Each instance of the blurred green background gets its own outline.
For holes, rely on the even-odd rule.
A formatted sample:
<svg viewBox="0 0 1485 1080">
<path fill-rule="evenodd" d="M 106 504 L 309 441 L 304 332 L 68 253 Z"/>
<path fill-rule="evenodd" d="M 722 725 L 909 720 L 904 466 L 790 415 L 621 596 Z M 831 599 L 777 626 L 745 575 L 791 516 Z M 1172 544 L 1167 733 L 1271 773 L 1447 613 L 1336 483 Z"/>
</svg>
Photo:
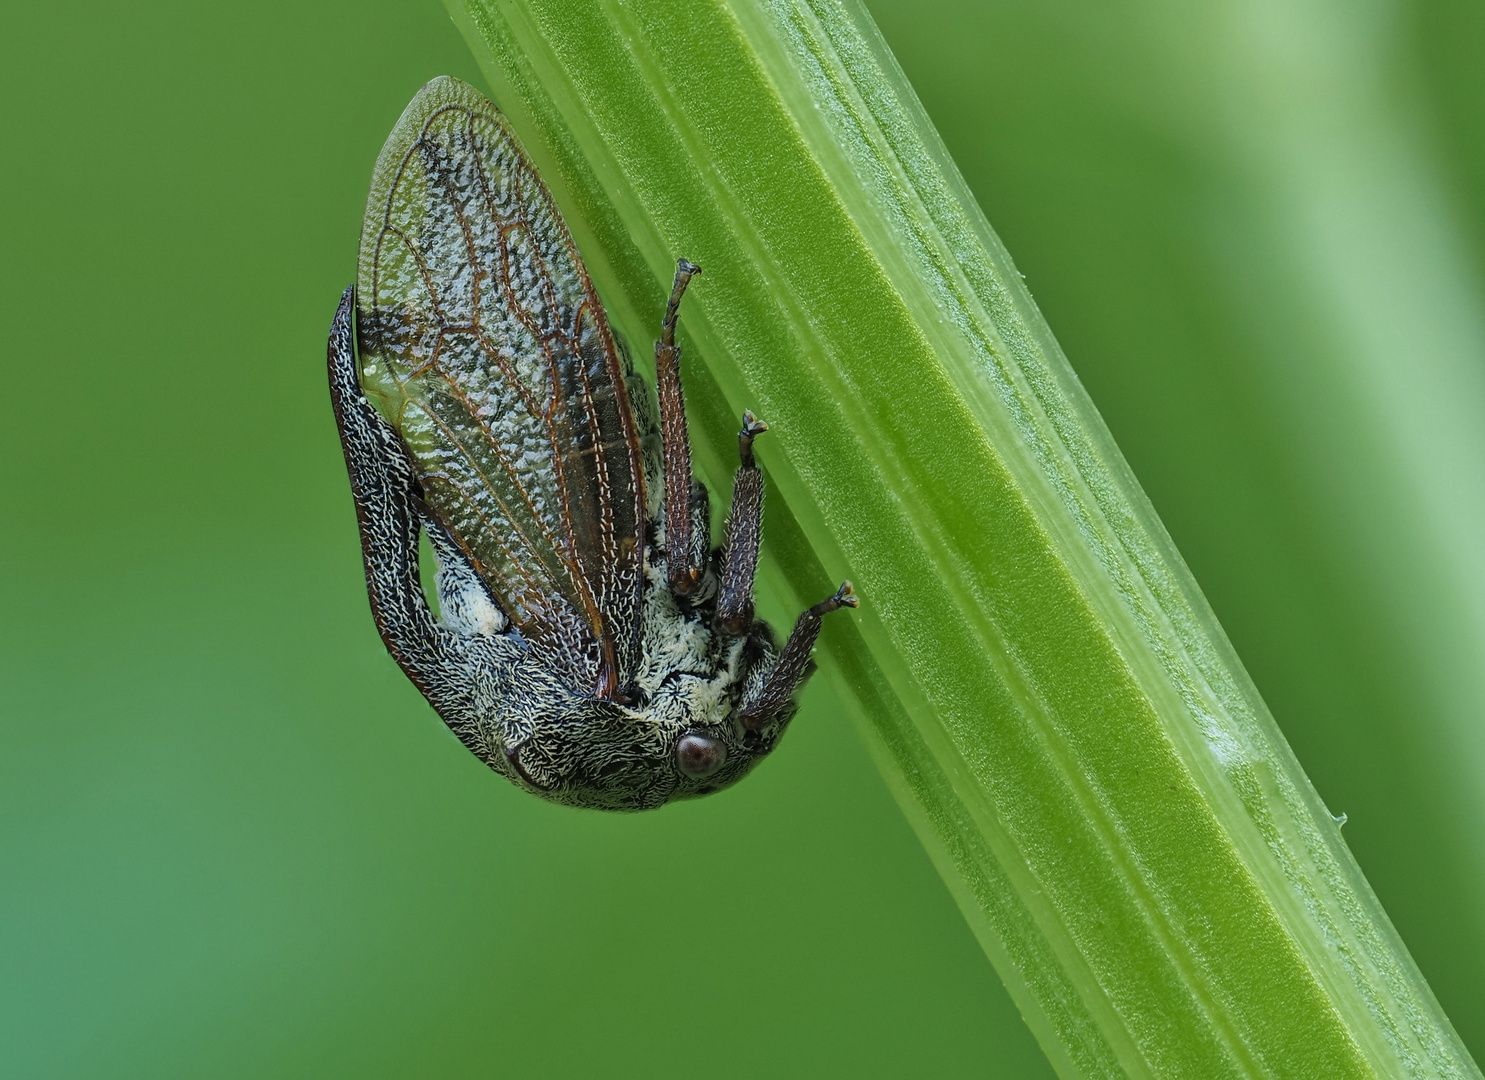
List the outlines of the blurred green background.
<svg viewBox="0 0 1485 1080">
<path fill-rule="evenodd" d="M 450 737 L 382 651 L 365 605 L 351 505 L 324 387 L 323 340 L 337 295 L 350 279 L 371 163 L 415 87 L 438 72 L 482 81 L 450 21 L 434 0 L 393 3 L 73 5 L 12 11 L 0 45 L 0 308 L 7 391 L 0 475 L 0 1062 L 15 1076 L 1040 1076 L 1049 1070 L 820 678 L 782 753 L 733 792 L 638 818 L 550 808 L 500 782 Z M 1477 1057 L 1485 1045 L 1485 859 L 1478 559 L 1484 352 L 1475 351 L 1485 254 L 1485 13 L 1463 2 L 1280 5 L 876 0 L 871 9 L 1291 741 L 1427 977 Z"/>
</svg>

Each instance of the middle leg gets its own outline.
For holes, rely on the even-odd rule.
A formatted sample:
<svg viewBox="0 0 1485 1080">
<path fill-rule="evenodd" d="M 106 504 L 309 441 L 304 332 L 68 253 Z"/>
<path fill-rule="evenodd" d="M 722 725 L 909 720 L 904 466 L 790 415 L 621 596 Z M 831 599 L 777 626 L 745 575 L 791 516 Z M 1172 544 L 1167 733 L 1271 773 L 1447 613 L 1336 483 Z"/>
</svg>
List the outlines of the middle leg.
<svg viewBox="0 0 1485 1080">
<path fill-rule="evenodd" d="M 753 589 L 761 538 L 763 487 L 762 474 L 754 459 L 752 446 L 755 437 L 767 430 L 767 424 L 757 419 L 751 411 L 745 411 L 739 438 L 740 466 L 735 476 L 732 506 L 725 528 L 720 571 L 720 591 L 715 617 L 716 627 L 729 635 L 743 636 L 754 622 L 754 602 Z"/>
</svg>

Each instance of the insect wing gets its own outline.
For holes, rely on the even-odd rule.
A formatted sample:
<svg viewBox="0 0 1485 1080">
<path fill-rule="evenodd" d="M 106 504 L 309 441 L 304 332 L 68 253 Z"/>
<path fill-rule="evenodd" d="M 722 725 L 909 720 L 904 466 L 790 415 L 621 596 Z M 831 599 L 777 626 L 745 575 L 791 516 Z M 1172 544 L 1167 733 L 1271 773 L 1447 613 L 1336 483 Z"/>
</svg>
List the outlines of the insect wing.
<svg viewBox="0 0 1485 1080">
<path fill-rule="evenodd" d="M 578 687 L 610 697 L 637 663 L 645 503 L 640 445 L 625 384 L 626 367 L 564 221 L 502 114 L 471 86 L 446 76 L 427 84 L 407 107 L 377 161 L 361 242 L 358 278 L 359 341 L 363 386 L 399 431 L 418 465 L 426 501 L 471 560 L 529 643 Z"/>
</svg>

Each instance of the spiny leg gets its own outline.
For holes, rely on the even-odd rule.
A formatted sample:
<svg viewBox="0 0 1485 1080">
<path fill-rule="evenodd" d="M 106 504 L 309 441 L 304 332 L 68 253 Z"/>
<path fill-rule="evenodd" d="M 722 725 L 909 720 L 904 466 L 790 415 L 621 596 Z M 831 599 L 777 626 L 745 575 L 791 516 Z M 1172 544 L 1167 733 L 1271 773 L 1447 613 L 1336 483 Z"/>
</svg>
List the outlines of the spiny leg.
<svg viewBox="0 0 1485 1080">
<path fill-rule="evenodd" d="M 763 488 L 763 477 L 754 459 L 752 445 L 755 438 L 767 429 L 767 424 L 761 421 L 750 411 L 745 411 L 739 438 L 740 466 L 735 475 L 732 507 L 725 528 L 720 575 L 720 591 L 715 617 L 716 626 L 727 634 L 738 636 L 745 634 L 754 621 L 753 588 L 761 537 Z"/>
<path fill-rule="evenodd" d="M 759 731 L 779 712 L 788 705 L 795 690 L 808 670 L 811 652 L 821 629 L 821 620 L 824 615 L 841 607 L 856 607 L 858 603 L 850 582 L 846 580 L 832 596 L 808 609 L 800 615 L 774 668 L 757 697 L 743 706 L 739 719 L 747 731 Z"/>
<path fill-rule="evenodd" d="M 657 392 L 660 416 L 664 464 L 666 546 L 669 588 L 678 596 L 693 596 L 701 586 L 704 570 L 704 558 L 695 557 L 696 550 L 706 551 L 710 540 L 697 546 L 693 539 L 693 504 L 695 499 L 684 398 L 679 369 L 680 350 L 674 340 L 679 303 L 691 278 L 700 272 L 700 268 L 680 258 L 662 325 L 661 337 L 656 346 Z"/>
<path fill-rule="evenodd" d="M 420 523 L 416 506 L 420 496 L 413 466 L 399 437 L 363 394 L 357 373 L 353 334 L 354 302 L 353 288 L 346 289 L 334 318 L 327 346 L 330 390 L 357 512 L 369 600 L 379 632 L 390 654 L 436 707 L 435 695 L 457 674 L 452 669 L 447 632 L 436 624 L 427 603 L 418 574 L 417 545 Z"/>
</svg>

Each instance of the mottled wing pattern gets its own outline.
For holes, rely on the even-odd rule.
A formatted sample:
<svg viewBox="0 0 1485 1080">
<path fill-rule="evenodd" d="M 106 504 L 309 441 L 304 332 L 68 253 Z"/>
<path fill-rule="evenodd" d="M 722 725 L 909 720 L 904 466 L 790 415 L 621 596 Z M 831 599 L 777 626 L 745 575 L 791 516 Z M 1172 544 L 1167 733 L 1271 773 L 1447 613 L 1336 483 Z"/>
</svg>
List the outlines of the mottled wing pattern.
<svg viewBox="0 0 1485 1080">
<path fill-rule="evenodd" d="M 378 159 L 362 235 L 358 281 L 359 340 L 363 386 L 397 428 L 417 463 L 426 500 L 482 574 L 524 637 L 576 686 L 610 697 L 637 664 L 645 503 L 639 441 L 625 383 L 626 368 L 567 227 L 502 114 L 472 87 L 449 77 L 430 82 L 410 103 Z"/>
</svg>

